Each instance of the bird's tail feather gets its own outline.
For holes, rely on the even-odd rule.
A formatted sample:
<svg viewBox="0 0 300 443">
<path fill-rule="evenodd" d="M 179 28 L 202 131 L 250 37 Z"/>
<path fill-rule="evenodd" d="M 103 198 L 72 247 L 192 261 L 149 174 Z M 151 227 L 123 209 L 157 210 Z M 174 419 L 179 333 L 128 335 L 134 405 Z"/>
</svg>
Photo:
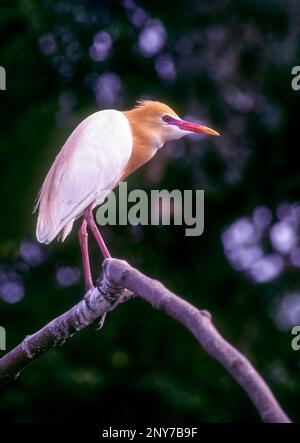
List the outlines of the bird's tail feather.
<svg viewBox="0 0 300 443">
<path fill-rule="evenodd" d="M 60 241 L 64 241 L 65 239 L 70 233 L 72 229 L 74 221 L 81 216 L 84 211 L 95 199 L 95 195 L 89 195 L 80 202 L 80 203 L 73 208 L 67 216 L 55 223 L 54 221 L 54 217 L 46 211 L 43 211 L 41 205 L 39 208 L 39 212 L 37 224 L 36 233 L 37 240 L 41 243 L 49 244 L 57 236 Z"/>
</svg>

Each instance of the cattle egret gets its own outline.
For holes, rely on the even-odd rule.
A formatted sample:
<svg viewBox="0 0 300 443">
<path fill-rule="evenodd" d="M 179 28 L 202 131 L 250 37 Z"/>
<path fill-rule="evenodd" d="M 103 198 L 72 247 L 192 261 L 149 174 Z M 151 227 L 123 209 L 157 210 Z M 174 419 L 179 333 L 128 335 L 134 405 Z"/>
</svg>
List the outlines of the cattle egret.
<svg viewBox="0 0 300 443">
<path fill-rule="evenodd" d="M 88 250 L 88 227 L 95 238 L 102 253 L 105 258 L 110 257 L 109 252 L 98 229 L 93 217 L 93 209 L 102 203 L 111 191 L 123 180 L 134 171 L 151 159 L 160 148 L 168 141 L 178 139 L 191 133 L 200 133 L 218 136 L 217 132 L 203 125 L 182 120 L 168 105 L 155 101 L 141 101 L 134 109 L 123 112 L 115 110 L 105 110 L 94 113 L 81 122 L 72 133 L 58 154 L 44 181 L 38 196 L 36 207 L 38 215 L 36 235 L 39 242 L 47 244 L 57 237 L 61 242 L 69 235 L 75 220 L 82 216 L 82 223 L 78 233 L 82 256 L 85 283 L 87 291 L 93 287 Z"/>
</svg>

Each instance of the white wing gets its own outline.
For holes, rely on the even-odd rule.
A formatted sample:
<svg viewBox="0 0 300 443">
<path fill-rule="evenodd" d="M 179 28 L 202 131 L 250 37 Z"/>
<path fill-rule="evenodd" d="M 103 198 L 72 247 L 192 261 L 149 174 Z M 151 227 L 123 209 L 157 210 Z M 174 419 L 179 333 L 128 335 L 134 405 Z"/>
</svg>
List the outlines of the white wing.
<svg viewBox="0 0 300 443">
<path fill-rule="evenodd" d="M 128 120 L 121 112 L 113 110 L 107 110 L 94 113 L 82 122 L 73 132 L 57 156 L 42 186 L 36 207 L 39 211 L 36 233 L 38 241 L 42 243 L 50 243 L 59 233 L 64 240 L 71 230 L 73 223 L 91 203 L 96 204 L 102 203 L 106 197 L 118 182 L 129 160 L 132 150 L 132 135 Z"/>
</svg>

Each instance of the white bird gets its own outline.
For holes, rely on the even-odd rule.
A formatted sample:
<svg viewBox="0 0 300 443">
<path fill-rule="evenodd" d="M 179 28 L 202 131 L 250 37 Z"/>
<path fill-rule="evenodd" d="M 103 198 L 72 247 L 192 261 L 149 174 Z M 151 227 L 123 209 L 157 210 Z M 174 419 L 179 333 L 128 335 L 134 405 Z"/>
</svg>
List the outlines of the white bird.
<svg viewBox="0 0 300 443">
<path fill-rule="evenodd" d="M 168 141 L 178 139 L 192 132 L 219 135 L 216 131 L 202 125 L 181 120 L 172 109 L 163 103 L 151 101 L 140 101 L 138 106 L 129 111 L 105 110 L 94 113 L 81 122 L 72 133 L 58 154 L 44 181 L 38 196 L 36 207 L 38 215 L 36 235 L 39 242 L 48 244 L 56 237 L 62 241 L 68 236 L 76 219 L 83 216 L 82 224 L 79 230 L 79 240 L 82 254 L 85 283 L 87 291 L 93 287 L 88 250 L 88 239 L 87 226 L 91 230 L 104 257 L 111 257 L 93 218 L 93 209 L 104 202 L 105 198 L 122 180 L 153 157 L 157 151 Z"/>
</svg>

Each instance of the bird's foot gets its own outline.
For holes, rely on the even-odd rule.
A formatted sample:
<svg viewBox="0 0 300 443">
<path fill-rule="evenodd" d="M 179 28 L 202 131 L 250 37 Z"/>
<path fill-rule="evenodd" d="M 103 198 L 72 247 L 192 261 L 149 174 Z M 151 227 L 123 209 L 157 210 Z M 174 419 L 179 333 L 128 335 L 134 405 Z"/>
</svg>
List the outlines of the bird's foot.
<svg viewBox="0 0 300 443">
<path fill-rule="evenodd" d="M 99 327 L 95 330 L 101 330 L 104 325 L 105 320 L 107 315 L 106 311 L 99 319 L 98 326 Z"/>
</svg>

